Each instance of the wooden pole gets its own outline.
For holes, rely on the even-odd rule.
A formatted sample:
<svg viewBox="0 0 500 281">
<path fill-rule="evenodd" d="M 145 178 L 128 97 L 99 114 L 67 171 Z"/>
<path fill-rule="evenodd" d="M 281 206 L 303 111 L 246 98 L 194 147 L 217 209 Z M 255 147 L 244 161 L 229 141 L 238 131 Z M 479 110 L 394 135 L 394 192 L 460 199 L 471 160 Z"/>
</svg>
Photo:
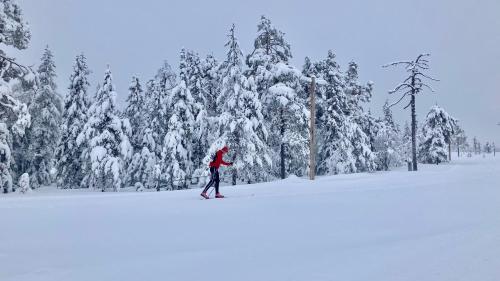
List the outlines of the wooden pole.
<svg viewBox="0 0 500 281">
<path fill-rule="evenodd" d="M 314 75 L 311 80 L 310 95 L 310 167 L 309 176 L 310 180 L 314 180 L 315 178 L 316 161 L 315 156 L 316 155 L 315 150 L 315 116 L 316 118 L 315 109 L 316 105 L 315 104 L 315 91 L 316 83 Z"/>
</svg>

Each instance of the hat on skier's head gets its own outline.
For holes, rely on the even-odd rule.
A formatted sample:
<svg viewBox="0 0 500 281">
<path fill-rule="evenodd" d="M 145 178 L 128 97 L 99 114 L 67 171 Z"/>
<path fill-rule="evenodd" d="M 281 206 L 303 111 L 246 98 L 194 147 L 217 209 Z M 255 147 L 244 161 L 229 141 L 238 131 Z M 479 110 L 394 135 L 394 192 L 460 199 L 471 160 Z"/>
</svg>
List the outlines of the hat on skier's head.
<svg viewBox="0 0 500 281">
<path fill-rule="evenodd" d="M 230 150 L 229 149 L 227 146 L 224 146 L 221 150 L 226 153 Z"/>
</svg>

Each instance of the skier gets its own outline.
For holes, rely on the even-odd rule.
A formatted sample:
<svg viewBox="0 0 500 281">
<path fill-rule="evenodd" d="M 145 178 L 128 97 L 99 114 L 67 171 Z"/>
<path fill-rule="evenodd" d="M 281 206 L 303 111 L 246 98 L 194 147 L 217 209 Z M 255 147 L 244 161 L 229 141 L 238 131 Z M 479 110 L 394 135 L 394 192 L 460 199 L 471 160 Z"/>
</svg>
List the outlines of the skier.
<svg viewBox="0 0 500 281">
<path fill-rule="evenodd" d="M 234 164 L 231 162 L 225 162 L 223 159 L 223 155 L 229 151 L 229 149 L 226 145 L 222 149 L 217 151 L 209 165 L 210 169 L 211 177 L 209 182 L 206 186 L 203 191 L 200 195 L 206 199 L 209 199 L 209 196 L 207 194 L 208 189 L 213 185 L 215 185 L 215 189 L 216 193 L 215 198 L 224 198 L 224 196 L 219 193 L 219 183 L 220 181 L 219 176 L 219 172 L 218 170 L 221 165 L 230 166 Z"/>
</svg>

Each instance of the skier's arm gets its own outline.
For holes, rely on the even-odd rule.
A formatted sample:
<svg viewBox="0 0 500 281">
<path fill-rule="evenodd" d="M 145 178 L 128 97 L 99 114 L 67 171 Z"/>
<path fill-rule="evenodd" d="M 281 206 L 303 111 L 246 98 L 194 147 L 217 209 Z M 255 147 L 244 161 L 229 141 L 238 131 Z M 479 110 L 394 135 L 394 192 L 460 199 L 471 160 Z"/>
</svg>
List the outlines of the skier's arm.
<svg viewBox="0 0 500 281">
<path fill-rule="evenodd" d="M 226 166 L 230 166 L 234 163 L 230 162 L 225 162 L 221 157 L 221 164 Z"/>
</svg>

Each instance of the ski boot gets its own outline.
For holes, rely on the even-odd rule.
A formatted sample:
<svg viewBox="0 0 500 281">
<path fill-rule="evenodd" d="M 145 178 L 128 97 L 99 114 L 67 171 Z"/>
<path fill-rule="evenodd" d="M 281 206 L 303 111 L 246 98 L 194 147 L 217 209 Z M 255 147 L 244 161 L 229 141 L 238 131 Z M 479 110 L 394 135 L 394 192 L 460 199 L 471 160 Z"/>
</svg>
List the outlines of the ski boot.
<svg viewBox="0 0 500 281">
<path fill-rule="evenodd" d="M 203 198 L 208 199 L 209 199 L 209 196 L 205 193 L 207 192 L 203 192 L 200 194 Z"/>
</svg>

